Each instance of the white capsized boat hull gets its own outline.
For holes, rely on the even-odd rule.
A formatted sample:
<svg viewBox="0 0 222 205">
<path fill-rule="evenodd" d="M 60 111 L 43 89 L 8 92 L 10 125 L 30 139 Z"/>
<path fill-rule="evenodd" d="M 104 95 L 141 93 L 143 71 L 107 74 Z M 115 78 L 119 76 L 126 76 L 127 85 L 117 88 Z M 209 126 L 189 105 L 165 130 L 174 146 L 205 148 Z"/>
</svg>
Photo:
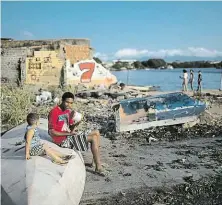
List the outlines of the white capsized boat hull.
<svg viewBox="0 0 222 205">
<path fill-rule="evenodd" d="M 78 205 L 81 199 L 84 190 L 86 174 L 84 162 L 81 153 L 69 149 L 61 148 L 51 142 L 51 138 L 48 134 L 47 121 L 46 119 L 40 119 L 40 124 L 39 128 L 41 137 L 44 139 L 43 141 L 53 148 L 65 154 L 73 154 L 75 157 L 69 161 L 68 165 L 62 166 L 52 163 L 48 157 L 33 156 L 30 160 L 25 160 L 25 145 L 24 141 L 21 145 L 14 145 L 23 140 L 26 126 L 26 123 L 23 124 L 14 128 L 3 135 L 1 141 L 2 166 L 1 173 L 1 185 L 3 189 L 2 201 L 6 204 L 23 205 Z"/>
</svg>

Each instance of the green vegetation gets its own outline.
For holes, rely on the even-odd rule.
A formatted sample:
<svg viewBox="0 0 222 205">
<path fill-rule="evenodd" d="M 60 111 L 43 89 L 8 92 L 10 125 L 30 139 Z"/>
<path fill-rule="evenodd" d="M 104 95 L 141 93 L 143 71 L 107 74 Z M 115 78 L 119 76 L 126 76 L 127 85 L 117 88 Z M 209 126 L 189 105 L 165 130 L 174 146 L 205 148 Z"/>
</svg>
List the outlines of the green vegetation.
<svg viewBox="0 0 222 205">
<path fill-rule="evenodd" d="M 157 68 L 161 67 L 166 66 L 166 62 L 162 59 L 150 59 L 147 61 L 143 61 L 142 63 L 145 67 L 150 68 Z"/>
<path fill-rule="evenodd" d="M 128 62 L 124 62 L 118 61 L 111 67 L 114 68 L 117 70 L 121 70 L 123 68 L 130 69 L 133 67 L 131 66 L 130 65 Z"/>
<path fill-rule="evenodd" d="M 41 116 L 39 117 L 47 118 L 49 111 L 55 106 L 54 102 L 37 106 L 35 103 L 35 99 L 36 97 L 35 92 L 33 92 L 34 87 L 26 85 L 22 87 L 17 87 L 10 85 L 1 85 L 1 126 L 2 130 L 7 130 L 20 124 L 26 122 L 26 118 L 27 114 L 31 112 L 35 112 L 39 114 Z M 78 87 L 76 86 L 68 86 L 61 88 L 56 87 L 58 86 L 51 86 L 47 88 L 46 89 L 46 90 L 51 92 L 53 96 L 57 96 L 60 100 L 63 93 L 69 91 L 74 93 L 74 95 L 77 91 Z M 79 109 L 81 105 L 79 102 L 75 102 L 73 106 L 74 109 Z"/>
<path fill-rule="evenodd" d="M 121 70 L 122 68 L 131 69 L 138 69 L 151 68 L 155 69 L 162 68 L 167 68 L 167 65 L 170 65 L 174 67 L 172 68 L 222 68 L 222 61 L 218 63 L 212 63 L 209 61 L 196 61 L 178 62 L 178 61 L 170 63 L 165 62 L 163 59 L 149 59 L 146 61 L 136 61 L 132 63 L 127 62 L 123 62 L 119 61 L 115 63 L 112 67 L 113 69 L 117 70 Z"/>
<path fill-rule="evenodd" d="M 139 61 L 134 62 L 132 65 L 135 67 L 133 68 L 140 69 L 144 69 L 146 67 Z"/>
<path fill-rule="evenodd" d="M 102 62 L 99 58 L 95 57 L 92 58 L 97 62 L 97 63 L 102 64 Z"/>
<path fill-rule="evenodd" d="M 1 86 L 1 106 L 2 104 L 1 114 L 2 124 L 9 124 L 15 126 L 25 121 L 27 113 L 31 112 L 32 107 L 32 103 L 34 100 L 34 96 L 33 96 L 31 91 L 27 89 L 23 88 L 19 88 L 11 86 Z"/>
<path fill-rule="evenodd" d="M 192 61 L 188 62 L 174 62 L 170 64 L 175 68 L 222 68 L 222 61 L 218 63 L 213 64 L 207 61 Z"/>
</svg>

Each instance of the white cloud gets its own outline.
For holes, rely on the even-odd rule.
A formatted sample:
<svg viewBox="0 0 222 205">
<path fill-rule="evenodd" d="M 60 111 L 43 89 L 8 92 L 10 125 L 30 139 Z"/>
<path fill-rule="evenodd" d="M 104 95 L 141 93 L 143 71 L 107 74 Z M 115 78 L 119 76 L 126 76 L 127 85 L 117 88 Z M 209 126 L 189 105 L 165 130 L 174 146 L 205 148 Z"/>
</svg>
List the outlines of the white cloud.
<svg viewBox="0 0 222 205">
<path fill-rule="evenodd" d="M 94 57 L 97 57 L 103 61 L 107 61 L 109 59 L 108 55 L 107 55 L 103 53 L 98 52 L 94 54 Z"/>
<path fill-rule="evenodd" d="M 34 34 L 28 31 L 23 31 L 22 34 L 26 37 L 30 37 L 28 38 L 33 37 L 34 37 Z"/>
<path fill-rule="evenodd" d="M 141 50 L 128 48 L 122 49 L 117 51 L 114 55 L 115 58 L 130 58 L 147 57 L 160 58 L 177 56 L 196 57 L 222 57 L 222 51 L 212 50 L 200 47 L 189 47 L 186 49 L 162 49 L 154 51 L 149 50 L 145 49 Z"/>
<path fill-rule="evenodd" d="M 147 50 L 140 50 L 128 48 L 119 50 L 115 53 L 115 57 L 119 58 L 126 57 L 134 57 L 145 56 L 150 52 Z"/>
</svg>

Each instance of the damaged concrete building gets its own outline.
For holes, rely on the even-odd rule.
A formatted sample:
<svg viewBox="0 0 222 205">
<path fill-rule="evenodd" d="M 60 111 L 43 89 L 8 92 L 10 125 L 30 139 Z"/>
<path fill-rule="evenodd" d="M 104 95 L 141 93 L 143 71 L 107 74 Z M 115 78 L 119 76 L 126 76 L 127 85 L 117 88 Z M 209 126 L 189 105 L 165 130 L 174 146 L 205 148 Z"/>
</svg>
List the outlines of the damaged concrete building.
<svg viewBox="0 0 222 205">
<path fill-rule="evenodd" d="M 117 81 L 116 77 L 101 65 L 94 61 L 93 56 L 93 49 L 91 48 L 89 39 L 71 39 L 49 40 L 28 40 L 18 41 L 11 39 L 1 39 L 1 83 L 9 83 L 43 85 L 79 84 L 85 84 L 86 86 L 101 85 L 99 84 L 109 85 Z"/>
</svg>

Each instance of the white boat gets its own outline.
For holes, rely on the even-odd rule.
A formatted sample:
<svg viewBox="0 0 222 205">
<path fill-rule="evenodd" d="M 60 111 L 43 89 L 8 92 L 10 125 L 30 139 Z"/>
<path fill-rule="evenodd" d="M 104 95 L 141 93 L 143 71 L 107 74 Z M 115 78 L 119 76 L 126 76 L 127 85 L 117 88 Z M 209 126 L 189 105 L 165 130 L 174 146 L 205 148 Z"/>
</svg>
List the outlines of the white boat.
<svg viewBox="0 0 222 205">
<path fill-rule="evenodd" d="M 138 86 L 128 85 L 127 88 L 130 89 L 140 91 L 142 92 L 155 91 L 159 89 L 159 86 Z"/>
<path fill-rule="evenodd" d="M 167 69 L 174 69 L 172 65 L 167 65 Z"/>
<path fill-rule="evenodd" d="M 47 119 L 40 119 L 40 124 L 39 128 L 41 137 L 43 137 L 44 141 L 49 146 L 65 154 L 73 154 L 74 158 L 69 161 L 67 165 L 61 166 L 53 163 L 47 157 L 35 156 L 29 160 L 25 160 L 25 143 L 23 141 L 25 131 L 26 123 L 14 128 L 3 135 L 1 140 L 2 158 L 1 164 L 2 172 L 1 171 L 2 200 L 3 204 L 12 205 L 67 205 L 77 205 L 79 204 L 84 190 L 86 174 L 84 162 L 81 154 L 72 150 L 58 147 L 58 146 L 51 142 L 51 139 L 47 132 Z"/>
</svg>

